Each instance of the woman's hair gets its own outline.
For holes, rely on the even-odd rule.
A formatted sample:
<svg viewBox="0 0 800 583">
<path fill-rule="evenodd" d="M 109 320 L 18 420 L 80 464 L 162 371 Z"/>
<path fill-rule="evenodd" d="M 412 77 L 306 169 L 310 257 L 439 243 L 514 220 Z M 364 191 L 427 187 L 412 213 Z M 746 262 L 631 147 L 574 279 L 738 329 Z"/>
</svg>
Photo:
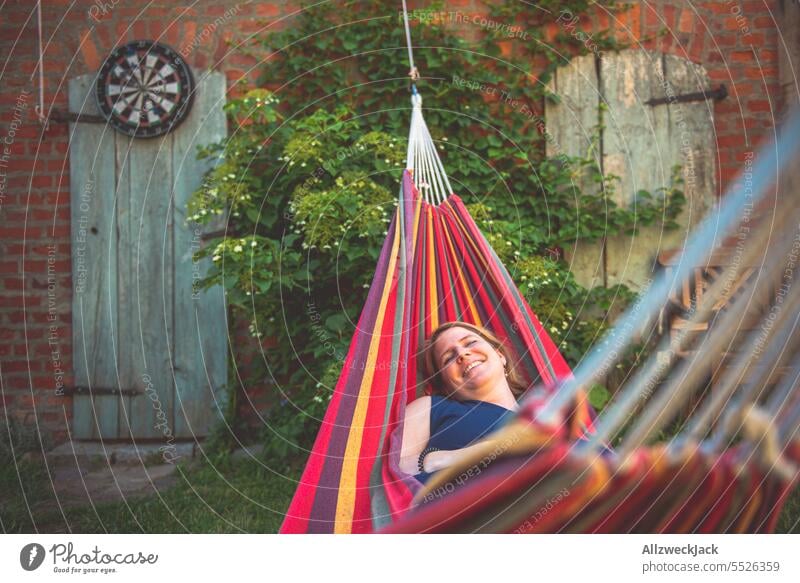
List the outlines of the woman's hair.
<svg viewBox="0 0 800 583">
<path fill-rule="evenodd" d="M 435 360 L 434 345 L 441 334 L 447 330 L 456 327 L 467 329 L 480 336 L 505 357 L 506 363 L 506 376 L 509 387 L 516 398 L 520 397 L 528 387 L 517 373 L 506 348 L 500 340 L 487 330 L 479 326 L 464 322 L 455 321 L 443 324 L 436 329 L 427 340 L 420 354 L 421 367 L 425 377 L 437 393 L 445 396 L 449 395 L 439 367 Z"/>
</svg>

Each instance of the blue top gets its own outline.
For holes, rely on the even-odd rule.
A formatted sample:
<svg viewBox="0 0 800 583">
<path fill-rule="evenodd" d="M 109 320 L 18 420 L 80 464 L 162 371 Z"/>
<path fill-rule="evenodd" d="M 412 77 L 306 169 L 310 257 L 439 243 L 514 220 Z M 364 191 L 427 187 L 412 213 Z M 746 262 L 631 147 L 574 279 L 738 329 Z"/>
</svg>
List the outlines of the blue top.
<svg viewBox="0 0 800 583">
<path fill-rule="evenodd" d="M 430 432 L 431 436 L 426 447 L 434 447 L 446 451 L 464 448 L 478 441 L 502 426 L 504 419 L 513 412 L 497 404 L 475 400 L 460 401 L 435 395 L 431 397 Z M 422 472 L 414 476 L 424 484 L 432 474 L 426 472 Z"/>
</svg>

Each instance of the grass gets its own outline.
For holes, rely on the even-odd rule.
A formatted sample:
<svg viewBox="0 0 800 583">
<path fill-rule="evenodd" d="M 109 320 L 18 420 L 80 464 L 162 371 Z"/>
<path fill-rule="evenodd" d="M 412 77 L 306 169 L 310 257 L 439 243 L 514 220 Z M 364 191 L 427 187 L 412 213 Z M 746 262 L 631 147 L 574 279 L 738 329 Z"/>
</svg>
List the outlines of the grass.
<svg viewBox="0 0 800 583">
<path fill-rule="evenodd" d="M 0 456 L 0 505 L 0 531 L 21 533 L 43 532 L 104 533 L 277 533 L 303 466 L 297 462 L 279 476 L 253 460 L 232 460 L 225 456 L 179 465 L 177 471 L 178 482 L 156 496 L 130 498 L 126 501 L 67 508 L 62 513 L 58 508 L 43 464 L 30 460 L 23 460 Z M 796 488 L 785 504 L 776 528 L 776 533 L 800 533 L 800 488 Z"/>
<path fill-rule="evenodd" d="M 13 464 L 0 467 L 0 527 L 6 532 L 140 533 L 277 533 L 294 490 L 299 471 L 294 469 L 284 476 L 276 475 L 252 460 L 238 461 L 219 459 L 178 466 L 178 483 L 155 496 L 142 497 L 119 502 L 68 508 L 62 514 L 55 503 L 44 468 L 30 462 L 22 462 L 18 479 Z M 21 493 L 20 480 L 29 500 L 37 501 L 30 511 Z"/>
<path fill-rule="evenodd" d="M 777 533 L 790 534 L 800 534 L 800 487 L 796 487 L 786 502 L 778 521 L 775 531 Z"/>
</svg>

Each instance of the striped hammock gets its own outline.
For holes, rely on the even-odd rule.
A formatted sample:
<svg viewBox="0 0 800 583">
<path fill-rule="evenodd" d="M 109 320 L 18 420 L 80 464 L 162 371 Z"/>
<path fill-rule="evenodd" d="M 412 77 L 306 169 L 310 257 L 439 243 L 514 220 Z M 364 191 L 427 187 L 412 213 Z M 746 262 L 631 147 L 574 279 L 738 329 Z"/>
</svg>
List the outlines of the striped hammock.
<svg viewBox="0 0 800 583">
<path fill-rule="evenodd" d="M 437 205 L 430 175 L 410 170 L 404 172 L 398 208 L 382 250 L 376 274 L 324 421 L 281 530 L 285 533 L 456 532 L 771 532 L 786 498 L 800 478 L 800 290 L 796 275 L 800 212 L 790 196 L 769 197 L 777 168 L 780 192 L 800 184 L 800 112 L 791 118 L 776 144 L 763 147 L 751 176 L 757 190 L 737 183 L 722 205 L 694 231 L 670 280 L 663 272 L 632 309 L 623 315 L 613 331 L 616 350 L 610 353 L 598 345 L 572 373 L 457 196 L 448 193 Z M 416 355 L 424 339 L 440 324 L 455 319 L 485 326 L 504 341 L 525 380 L 550 388 L 545 402 L 527 399 L 519 413 L 492 440 L 509 444 L 500 455 L 477 451 L 474 458 L 436 473 L 425 486 L 398 469 L 403 417 L 407 404 L 426 390 L 418 376 Z M 662 309 L 673 290 L 710 255 L 722 233 L 752 232 L 740 258 L 706 293 L 687 321 L 705 322 L 746 265 L 761 264 L 760 276 L 743 288 L 748 301 L 737 302 L 718 319 L 692 359 L 676 362 L 673 356 L 687 350 L 688 332 L 670 340 L 668 367 L 654 354 L 621 389 L 599 419 L 593 420 L 584 392 L 616 363 L 637 332 Z M 704 385 L 703 375 L 714 355 L 724 351 L 744 319 L 772 301 L 784 311 L 779 319 L 766 315 L 763 326 L 746 337 L 742 352 L 670 443 L 654 446 L 647 444 Z M 430 169 L 438 162 L 427 138 L 419 151 L 410 151 L 409 161 Z M 615 455 L 600 454 L 602 442 L 610 442 L 644 402 Z M 752 208 L 770 218 L 752 225 Z M 780 381 L 776 371 L 788 369 Z"/>
<path fill-rule="evenodd" d="M 451 195 L 437 206 L 422 199 L 409 171 L 404 171 L 398 208 L 384 244 L 373 281 L 338 382 L 314 446 L 280 532 L 289 533 L 366 533 L 387 525 L 403 514 L 422 485 L 412 476 L 400 472 L 399 461 L 403 417 L 407 404 L 426 391 L 417 374 L 417 353 L 426 338 L 443 322 L 464 321 L 484 326 L 504 342 L 517 369 L 527 382 L 551 387 L 571 374 L 569 367 L 467 211 L 459 196 Z M 591 426 L 591 411 L 585 399 L 581 399 L 569 426 L 576 437 Z"/>
</svg>

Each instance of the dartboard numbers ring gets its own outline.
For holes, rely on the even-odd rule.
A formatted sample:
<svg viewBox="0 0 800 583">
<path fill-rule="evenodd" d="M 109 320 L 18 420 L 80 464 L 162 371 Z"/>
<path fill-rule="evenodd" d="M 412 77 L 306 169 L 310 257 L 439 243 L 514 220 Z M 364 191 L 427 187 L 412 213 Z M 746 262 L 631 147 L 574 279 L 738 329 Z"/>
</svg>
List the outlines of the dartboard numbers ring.
<svg viewBox="0 0 800 583">
<path fill-rule="evenodd" d="M 171 47 L 152 41 L 134 41 L 114 50 L 105 61 L 97 77 L 96 90 L 98 106 L 110 125 L 121 132 L 134 137 L 145 138 L 160 136 L 176 128 L 187 116 L 191 107 L 194 90 L 194 81 L 188 64 Z"/>
</svg>

